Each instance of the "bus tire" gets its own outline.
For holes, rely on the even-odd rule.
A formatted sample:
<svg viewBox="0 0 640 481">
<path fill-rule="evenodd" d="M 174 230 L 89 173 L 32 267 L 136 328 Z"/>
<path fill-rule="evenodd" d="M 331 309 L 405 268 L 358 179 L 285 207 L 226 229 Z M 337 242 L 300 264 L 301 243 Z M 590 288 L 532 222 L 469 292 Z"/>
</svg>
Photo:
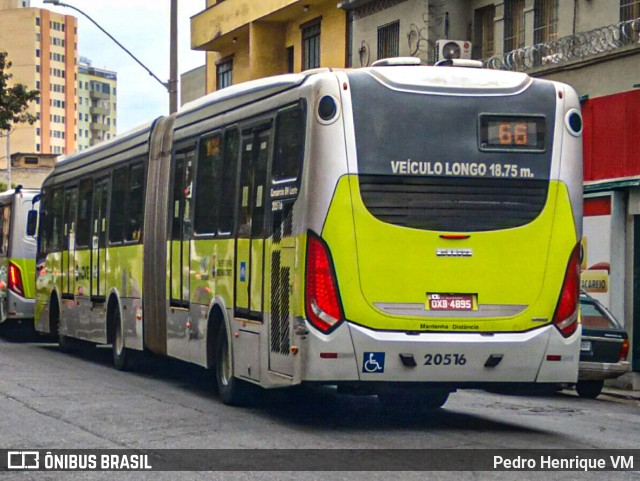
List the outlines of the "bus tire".
<svg viewBox="0 0 640 481">
<path fill-rule="evenodd" d="M 579 396 L 584 398 L 593 399 L 597 398 L 601 393 L 604 385 L 604 381 L 600 380 L 586 380 L 582 381 L 578 381 L 576 385 L 576 390 Z"/>
<path fill-rule="evenodd" d="M 112 346 L 113 360 L 115 368 L 120 371 L 126 371 L 131 369 L 132 365 L 131 358 L 131 354 L 125 346 L 125 340 L 122 325 L 120 311 L 118 306 L 116 306 L 112 317 L 113 319 L 113 335 Z"/>
<path fill-rule="evenodd" d="M 215 375 L 219 398 L 224 404 L 229 405 L 237 406 L 246 404 L 248 400 L 248 393 L 250 386 L 245 382 L 233 376 L 233 370 L 232 353 L 229 344 L 227 334 L 224 323 L 220 323 L 218 334 L 216 337 L 215 352 Z"/>
</svg>

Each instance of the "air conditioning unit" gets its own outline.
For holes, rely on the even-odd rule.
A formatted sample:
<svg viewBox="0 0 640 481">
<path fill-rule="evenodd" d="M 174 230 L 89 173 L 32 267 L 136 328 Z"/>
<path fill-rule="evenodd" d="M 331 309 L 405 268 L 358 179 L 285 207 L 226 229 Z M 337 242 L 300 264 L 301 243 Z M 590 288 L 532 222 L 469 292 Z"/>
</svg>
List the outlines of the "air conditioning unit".
<svg viewBox="0 0 640 481">
<path fill-rule="evenodd" d="M 457 40 L 441 39 L 436 41 L 435 55 L 436 54 L 435 62 L 452 59 L 471 59 L 471 54 L 472 46 L 471 42 L 462 40 Z"/>
</svg>

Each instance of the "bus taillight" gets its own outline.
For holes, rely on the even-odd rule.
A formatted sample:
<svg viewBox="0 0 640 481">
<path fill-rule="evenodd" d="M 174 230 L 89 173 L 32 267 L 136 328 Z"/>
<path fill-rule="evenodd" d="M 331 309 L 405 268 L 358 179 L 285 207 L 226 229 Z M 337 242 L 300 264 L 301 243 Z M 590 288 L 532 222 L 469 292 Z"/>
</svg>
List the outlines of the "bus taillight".
<svg viewBox="0 0 640 481">
<path fill-rule="evenodd" d="M 580 283 L 580 259 L 579 261 L 580 243 L 574 249 L 570 257 L 565 275 L 561 292 L 553 320 L 554 324 L 564 337 L 569 337 L 577 330 L 578 324 L 579 285 Z"/>
<path fill-rule="evenodd" d="M 9 276 L 8 289 L 21 296 L 24 296 L 24 292 L 21 274 L 20 270 L 15 264 L 11 263 L 9 265 Z"/>
<path fill-rule="evenodd" d="M 339 295 L 335 272 L 328 248 L 320 238 L 313 233 L 309 232 L 307 243 L 305 286 L 305 306 L 307 319 L 318 329 L 324 333 L 328 333 L 340 324 L 344 317 Z"/>
</svg>

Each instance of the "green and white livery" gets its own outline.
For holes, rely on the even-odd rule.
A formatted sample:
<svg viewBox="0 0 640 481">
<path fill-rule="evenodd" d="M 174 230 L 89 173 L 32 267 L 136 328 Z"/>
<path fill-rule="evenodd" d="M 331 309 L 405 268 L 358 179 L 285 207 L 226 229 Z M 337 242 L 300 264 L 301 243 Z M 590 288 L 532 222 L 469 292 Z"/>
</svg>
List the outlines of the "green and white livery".
<svg viewBox="0 0 640 481">
<path fill-rule="evenodd" d="M 31 189 L 24 189 L 20 186 L 14 190 L 5 192 L 0 194 L 0 324 L 10 321 L 32 321 L 34 314 L 36 237 L 27 233 L 27 220 L 29 211 L 38 207 L 37 199 L 38 191 Z"/>
<path fill-rule="evenodd" d="M 229 403 L 241 402 L 249 384 L 270 388 L 309 383 L 333 384 L 379 394 L 382 399 L 411 399 L 430 407 L 443 405 L 450 391 L 463 387 L 574 382 L 577 376 L 580 331 L 578 313 L 579 241 L 582 235 L 582 129 L 578 98 L 571 87 L 521 74 L 470 68 L 397 65 L 340 71 L 325 69 L 264 79 L 226 88 L 185 106 L 181 111 L 59 162 L 43 186 L 36 320 L 39 331 L 59 333 L 63 346 L 69 337 L 113 344 L 115 365 L 126 368 L 131 350 L 146 350 L 215 369 L 221 399 Z"/>
</svg>

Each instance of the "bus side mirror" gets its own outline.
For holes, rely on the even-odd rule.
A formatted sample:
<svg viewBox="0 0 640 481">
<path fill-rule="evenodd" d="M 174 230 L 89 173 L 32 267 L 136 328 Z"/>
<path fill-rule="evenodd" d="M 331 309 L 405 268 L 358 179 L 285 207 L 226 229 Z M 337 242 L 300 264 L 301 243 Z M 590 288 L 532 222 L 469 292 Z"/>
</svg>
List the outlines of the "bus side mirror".
<svg viewBox="0 0 640 481">
<path fill-rule="evenodd" d="M 38 218 L 38 211 L 33 209 L 28 211 L 27 222 L 27 227 L 26 232 L 28 236 L 35 236 L 36 234 L 36 230 Z"/>
</svg>

